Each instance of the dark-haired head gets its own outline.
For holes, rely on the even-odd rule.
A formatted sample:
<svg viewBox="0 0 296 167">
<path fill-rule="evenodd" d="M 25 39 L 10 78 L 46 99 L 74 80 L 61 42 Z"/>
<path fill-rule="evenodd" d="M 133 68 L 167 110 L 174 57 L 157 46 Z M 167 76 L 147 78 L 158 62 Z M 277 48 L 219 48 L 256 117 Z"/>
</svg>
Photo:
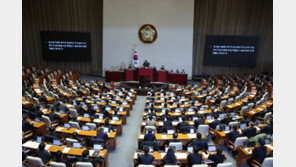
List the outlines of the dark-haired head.
<svg viewBox="0 0 296 167">
<path fill-rule="evenodd" d="M 56 158 L 61 159 L 62 155 L 62 153 L 59 149 L 56 153 Z"/>
<path fill-rule="evenodd" d="M 88 150 L 84 150 L 82 153 L 82 157 L 84 158 L 88 157 L 89 153 L 89 151 Z"/>
<path fill-rule="evenodd" d="M 237 131 L 238 128 L 237 125 L 234 125 L 233 127 L 234 131 Z"/>
<path fill-rule="evenodd" d="M 258 140 L 258 141 L 260 145 L 260 146 L 264 146 L 265 144 L 265 140 L 261 139 Z"/>
<path fill-rule="evenodd" d="M 45 144 L 43 142 L 39 144 L 38 149 L 42 151 L 44 150 L 45 146 Z"/>
<path fill-rule="evenodd" d="M 200 152 L 200 147 L 196 146 L 194 146 L 193 151 L 194 149 L 194 154 L 198 154 L 199 150 Z"/>
<path fill-rule="evenodd" d="M 148 146 L 144 146 L 143 150 L 145 154 L 148 154 L 149 152 L 149 147 Z"/>
<path fill-rule="evenodd" d="M 174 133 L 173 136 L 174 139 L 177 139 L 178 138 L 178 134 L 176 133 Z"/>
<path fill-rule="evenodd" d="M 201 139 L 202 135 L 199 131 L 197 134 L 197 138 L 200 139 Z"/>
<path fill-rule="evenodd" d="M 222 149 L 219 147 L 217 147 L 216 151 L 218 155 L 221 155 L 222 153 Z"/>
</svg>

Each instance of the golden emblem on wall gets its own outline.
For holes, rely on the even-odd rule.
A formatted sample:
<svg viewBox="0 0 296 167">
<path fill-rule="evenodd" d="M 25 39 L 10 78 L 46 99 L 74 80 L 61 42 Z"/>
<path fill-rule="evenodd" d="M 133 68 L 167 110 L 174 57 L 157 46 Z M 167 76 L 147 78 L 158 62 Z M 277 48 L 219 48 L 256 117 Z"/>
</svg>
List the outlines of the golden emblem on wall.
<svg viewBox="0 0 296 167">
<path fill-rule="evenodd" d="M 157 31 L 155 27 L 153 25 L 149 24 L 144 24 L 146 25 L 142 25 L 140 28 L 138 33 L 139 35 L 140 40 L 145 43 L 151 43 L 155 41 L 157 37 Z"/>
</svg>

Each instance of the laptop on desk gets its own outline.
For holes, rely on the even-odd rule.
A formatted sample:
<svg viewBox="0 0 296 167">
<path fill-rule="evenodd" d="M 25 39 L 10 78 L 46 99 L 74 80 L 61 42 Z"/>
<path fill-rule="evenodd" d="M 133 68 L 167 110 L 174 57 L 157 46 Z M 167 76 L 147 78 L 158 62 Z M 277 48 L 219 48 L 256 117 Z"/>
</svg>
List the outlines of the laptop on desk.
<svg viewBox="0 0 296 167">
<path fill-rule="evenodd" d="M 81 143 L 77 142 L 74 142 L 73 144 L 73 148 L 81 149 L 82 147 Z"/>
</svg>

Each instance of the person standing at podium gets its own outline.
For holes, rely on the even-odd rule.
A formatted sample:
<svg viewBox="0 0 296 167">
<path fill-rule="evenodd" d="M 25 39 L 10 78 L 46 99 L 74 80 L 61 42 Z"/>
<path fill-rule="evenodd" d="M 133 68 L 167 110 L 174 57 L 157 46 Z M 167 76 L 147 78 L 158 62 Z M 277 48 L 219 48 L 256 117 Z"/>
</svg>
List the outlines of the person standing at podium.
<svg viewBox="0 0 296 167">
<path fill-rule="evenodd" d="M 150 66 L 150 64 L 146 59 L 143 64 L 144 69 L 145 68 L 149 68 Z"/>
</svg>

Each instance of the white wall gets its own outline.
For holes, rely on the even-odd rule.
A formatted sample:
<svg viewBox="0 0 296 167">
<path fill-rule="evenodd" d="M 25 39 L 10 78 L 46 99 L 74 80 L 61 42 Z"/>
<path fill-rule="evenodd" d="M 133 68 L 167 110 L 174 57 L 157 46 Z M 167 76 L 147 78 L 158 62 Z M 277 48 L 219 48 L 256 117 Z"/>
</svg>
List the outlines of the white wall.
<svg viewBox="0 0 296 167">
<path fill-rule="evenodd" d="M 167 69 L 180 70 L 184 69 L 188 73 L 188 77 L 191 78 L 192 72 L 193 31 L 194 0 L 104 0 L 103 13 L 103 75 L 105 75 L 105 70 L 109 70 L 112 68 L 118 68 L 122 65 L 127 67 L 132 60 L 133 50 L 136 43 L 138 46 L 140 65 L 147 59 L 151 64 L 151 66 L 155 66 L 158 70 L 162 64 Z M 138 29 L 144 24 L 151 24 L 155 26 L 158 32 L 158 36 L 155 42 L 151 44 L 143 44 L 138 37 Z"/>
</svg>

